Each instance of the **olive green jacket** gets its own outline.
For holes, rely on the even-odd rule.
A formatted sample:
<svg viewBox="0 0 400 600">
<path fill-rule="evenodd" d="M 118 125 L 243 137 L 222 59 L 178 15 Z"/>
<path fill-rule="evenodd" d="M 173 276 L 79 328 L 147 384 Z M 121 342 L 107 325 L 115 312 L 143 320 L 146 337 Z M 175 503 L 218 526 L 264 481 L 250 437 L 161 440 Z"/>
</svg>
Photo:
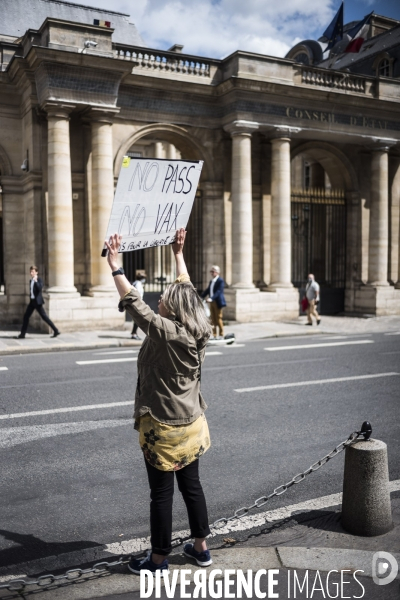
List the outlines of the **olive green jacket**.
<svg viewBox="0 0 400 600">
<path fill-rule="evenodd" d="M 141 298 L 137 290 L 134 288 L 119 302 L 120 311 L 126 310 L 146 335 L 138 356 L 138 377 L 135 398 L 134 419 L 149 412 L 157 421 L 173 425 L 179 425 L 193 422 L 206 410 L 207 406 L 200 391 L 201 364 L 205 355 L 205 342 L 198 349 L 195 338 L 180 323 L 156 314 Z"/>
</svg>

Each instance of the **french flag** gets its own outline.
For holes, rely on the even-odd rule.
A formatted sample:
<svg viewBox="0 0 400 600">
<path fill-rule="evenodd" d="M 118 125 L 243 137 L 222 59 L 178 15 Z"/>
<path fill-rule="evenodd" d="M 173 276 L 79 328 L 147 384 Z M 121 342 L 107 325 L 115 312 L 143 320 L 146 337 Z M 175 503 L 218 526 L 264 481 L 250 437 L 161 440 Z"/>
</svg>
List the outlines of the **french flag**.
<svg viewBox="0 0 400 600">
<path fill-rule="evenodd" d="M 351 41 L 345 48 L 344 52 L 349 53 L 347 52 L 357 53 L 359 52 L 368 32 L 369 28 L 369 22 L 373 12 L 371 12 L 361 21 L 351 29 L 345 32 L 345 36 L 348 36 Z"/>
</svg>

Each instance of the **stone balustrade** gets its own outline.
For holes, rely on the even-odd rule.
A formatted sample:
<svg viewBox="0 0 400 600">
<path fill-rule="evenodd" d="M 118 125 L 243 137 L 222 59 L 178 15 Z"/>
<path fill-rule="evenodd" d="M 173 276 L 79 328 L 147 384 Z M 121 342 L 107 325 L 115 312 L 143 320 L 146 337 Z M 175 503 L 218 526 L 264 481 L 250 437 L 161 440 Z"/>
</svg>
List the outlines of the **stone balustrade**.
<svg viewBox="0 0 400 600">
<path fill-rule="evenodd" d="M 301 82 L 305 84 L 336 89 L 341 90 L 361 93 L 365 95 L 366 89 L 366 83 L 365 78 L 345 72 L 332 72 L 331 70 L 314 68 L 307 66 L 301 68 Z"/>
<path fill-rule="evenodd" d="M 114 47 L 114 54 L 116 59 L 132 61 L 135 69 L 147 70 L 175 74 L 189 75 L 207 78 L 211 78 L 211 61 L 207 61 L 194 57 L 182 55 L 175 52 L 167 52 L 146 50 L 132 47 L 126 47 L 116 44 Z"/>
</svg>

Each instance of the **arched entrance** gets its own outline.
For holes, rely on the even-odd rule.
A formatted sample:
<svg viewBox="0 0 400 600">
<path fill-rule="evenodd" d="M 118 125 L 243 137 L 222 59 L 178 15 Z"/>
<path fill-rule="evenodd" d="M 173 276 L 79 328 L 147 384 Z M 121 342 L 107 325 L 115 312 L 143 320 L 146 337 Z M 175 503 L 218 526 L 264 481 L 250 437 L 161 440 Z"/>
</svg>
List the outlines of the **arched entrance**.
<svg viewBox="0 0 400 600">
<path fill-rule="evenodd" d="M 169 125 L 156 127 L 150 126 L 138 132 L 126 142 L 123 154 L 133 157 L 168 159 L 205 159 L 202 175 L 187 228 L 188 234 L 185 249 L 185 260 L 193 283 L 196 288 L 201 290 L 203 282 L 203 208 L 201 183 L 206 178 L 209 171 L 208 157 L 204 157 L 204 150 L 195 144 L 188 136 L 187 132 L 181 128 Z M 128 278 L 133 281 L 138 270 L 146 271 L 146 301 L 155 307 L 159 296 L 168 284 L 175 280 L 175 265 L 170 247 L 166 246 L 136 251 L 124 254 L 124 268 Z M 121 150 L 116 157 L 122 158 Z"/>
<path fill-rule="evenodd" d="M 291 227 L 292 247 L 292 284 L 303 293 L 308 273 L 313 273 L 321 288 L 321 302 L 320 309 L 323 314 L 336 314 L 344 311 L 346 282 L 346 250 L 347 228 L 346 190 L 352 189 L 351 177 L 342 161 L 327 144 L 316 146 L 309 142 L 296 149 L 292 161 Z"/>
</svg>

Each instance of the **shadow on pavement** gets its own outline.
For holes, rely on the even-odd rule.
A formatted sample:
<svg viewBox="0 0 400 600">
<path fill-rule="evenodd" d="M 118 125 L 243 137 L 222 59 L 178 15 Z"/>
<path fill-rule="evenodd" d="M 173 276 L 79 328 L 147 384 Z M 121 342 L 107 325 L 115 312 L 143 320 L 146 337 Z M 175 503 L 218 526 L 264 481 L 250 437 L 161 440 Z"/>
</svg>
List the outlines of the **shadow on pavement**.
<svg viewBox="0 0 400 600">
<path fill-rule="evenodd" d="M 9 540 L 19 545 L 0 551 L 0 567 L 5 567 L 38 559 L 81 550 L 86 550 L 89 548 L 97 547 L 102 548 L 102 544 L 96 542 L 84 540 L 75 542 L 51 543 L 46 542 L 35 536 L 30 534 L 22 534 L 0 529 L 0 534 L 7 540 Z"/>
</svg>

